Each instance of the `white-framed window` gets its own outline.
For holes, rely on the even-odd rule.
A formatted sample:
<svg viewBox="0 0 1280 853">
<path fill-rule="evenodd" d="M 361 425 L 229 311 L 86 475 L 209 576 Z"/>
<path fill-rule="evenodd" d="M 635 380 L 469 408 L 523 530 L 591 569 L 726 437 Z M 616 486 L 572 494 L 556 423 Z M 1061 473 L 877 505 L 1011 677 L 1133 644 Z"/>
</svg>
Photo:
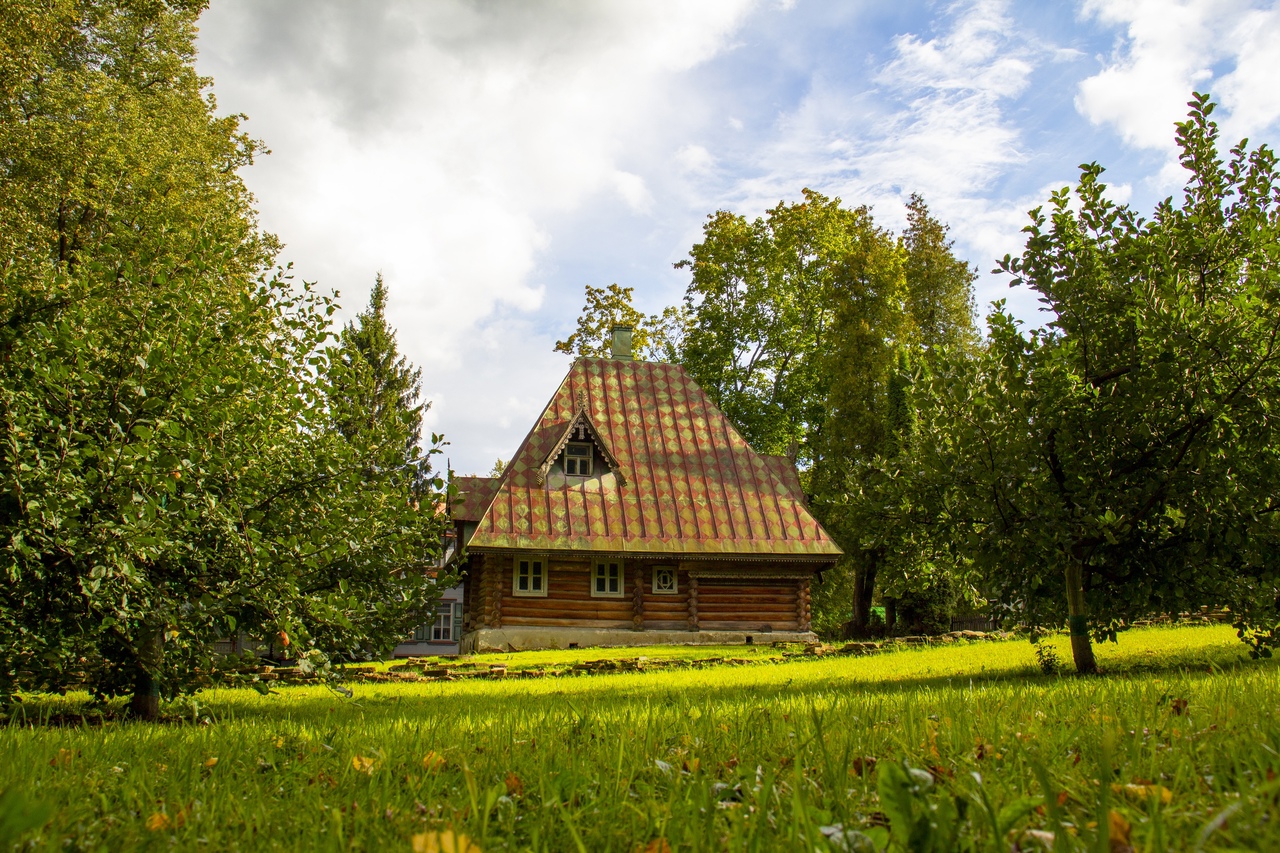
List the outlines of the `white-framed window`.
<svg viewBox="0 0 1280 853">
<path fill-rule="evenodd" d="M 547 575 L 545 558 L 537 557 L 518 557 L 514 559 L 513 572 L 513 594 L 517 596 L 526 596 L 545 597 L 547 593 Z"/>
<path fill-rule="evenodd" d="M 604 561 L 595 563 L 592 580 L 592 597 L 622 597 L 624 593 L 623 566 L 620 561 Z"/>
<path fill-rule="evenodd" d="M 429 642 L 436 641 L 451 642 L 457 640 L 462 616 L 462 606 L 460 602 L 442 601 L 433 622 L 429 622 L 415 628 L 412 639 L 417 642 Z"/>
<path fill-rule="evenodd" d="M 564 472 L 568 476 L 592 476 L 592 445 L 588 442 L 568 442 L 565 447 L 563 457 Z"/>
<path fill-rule="evenodd" d="M 652 592 L 656 594 L 678 594 L 678 587 L 677 572 L 675 566 L 653 566 Z"/>
<path fill-rule="evenodd" d="M 431 640 L 436 641 L 453 641 L 453 630 L 452 607 L 446 604 L 437 615 L 436 619 L 431 630 Z"/>
</svg>

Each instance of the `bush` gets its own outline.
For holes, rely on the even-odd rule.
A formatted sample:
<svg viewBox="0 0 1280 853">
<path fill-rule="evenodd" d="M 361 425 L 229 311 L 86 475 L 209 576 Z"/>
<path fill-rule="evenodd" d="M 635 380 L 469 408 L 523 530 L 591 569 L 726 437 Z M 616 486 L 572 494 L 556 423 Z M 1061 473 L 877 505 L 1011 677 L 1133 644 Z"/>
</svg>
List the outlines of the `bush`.
<svg viewBox="0 0 1280 853">
<path fill-rule="evenodd" d="M 952 616 L 959 598 L 957 584 L 948 574 L 939 574 L 931 584 L 919 590 L 906 592 L 896 599 L 896 618 L 889 627 L 889 632 L 898 635 L 934 635 L 946 633 L 950 630 Z"/>
</svg>

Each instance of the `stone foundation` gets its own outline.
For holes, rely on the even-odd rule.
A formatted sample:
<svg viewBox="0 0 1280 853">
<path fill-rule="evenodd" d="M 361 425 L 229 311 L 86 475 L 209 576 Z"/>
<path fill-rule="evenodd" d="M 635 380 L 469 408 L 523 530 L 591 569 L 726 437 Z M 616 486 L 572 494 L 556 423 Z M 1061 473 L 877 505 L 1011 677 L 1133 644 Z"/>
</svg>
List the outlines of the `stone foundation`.
<svg viewBox="0 0 1280 853">
<path fill-rule="evenodd" d="M 607 629 L 521 626 L 497 629 L 479 629 L 465 634 L 460 643 L 461 654 L 549 649 L 566 649 L 573 645 L 579 648 L 661 645 L 744 645 L 752 643 L 762 645 L 778 642 L 815 643 L 819 640 L 813 632 L 775 631 L 700 631 Z"/>
</svg>

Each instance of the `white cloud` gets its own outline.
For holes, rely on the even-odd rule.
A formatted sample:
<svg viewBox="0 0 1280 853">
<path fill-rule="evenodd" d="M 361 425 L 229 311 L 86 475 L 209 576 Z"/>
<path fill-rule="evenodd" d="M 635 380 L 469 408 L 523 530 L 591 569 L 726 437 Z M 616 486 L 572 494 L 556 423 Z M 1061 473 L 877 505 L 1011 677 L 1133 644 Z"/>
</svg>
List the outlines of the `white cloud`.
<svg viewBox="0 0 1280 853">
<path fill-rule="evenodd" d="M 1095 124 L 1111 126 L 1131 146 L 1174 154 L 1174 122 L 1184 120 L 1192 91 L 1211 91 L 1223 110 L 1218 117 L 1230 141 L 1271 126 L 1280 116 L 1280 50 L 1280 9 L 1271 4 L 1262 9 L 1245 0 L 1087 0 L 1082 13 L 1123 31 L 1111 56 L 1104 58 L 1102 70 L 1081 82 L 1075 104 L 1082 115 Z M 1182 182 L 1178 168 L 1166 165 L 1157 178 L 1164 187 Z"/>
<path fill-rule="evenodd" d="M 715 166 L 715 158 L 703 145 L 685 144 L 675 154 L 675 161 L 683 172 L 700 174 L 709 172 Z"/>
<path fill-rule="evenodd" d="M 643 175 L 624 165 L 631 156 L 679 132 L 680 76 L 723 51 L 750 7 L 750 0 L 686 3 L 670 0 L 582 5 L 556 2 L 493 4 L 455 0 L 380 3 L 220 0 L 201 19 L 199 70 L 214 77 L 220 110 L 249 114 L 248 131 L 264 139 L 274 152 L 245 173 L 267 228 L 281 235 L 301 277 L 341 289 L 348 314 L 358 309 L 379 269 L 391 288 L 390 312 L 402 347 L 429 380 L 433 423 L 477 430 L 477 445 L 502 431 L 483 416 L 499 400 L 521 399 L 531 366 L 560 371 L 517 343 L 500 354 L 520 359 L 521 368 L 500 369 L 478 384 L 486 352 L 476 346 L 497 327 L 510 342 L 516 317 L 537 309 L 547 293 L 539 271 L 555 239 L 546 222 L 603 195 L 619 197 L 635 215 L 650 214 L 654 201 Z"/>
<path fill-rule="evenodd" d="M 1231 117 L 1227 129 L 1241 136 L 1275 125 L 1280 116 L 1280 10 L 1274 7 L 1266 10 L 1252 10 L 1241 16 L 1227 40 L 1234 46 L 1235 69 L 1215 83 L 1215 92 L 1230 111 Z"/>
<path fill-rule="evenodd" d="M 848 81 L 817 76 L 799 108 L 781 118 L 777 140 L 760 154 L 761 175 L 739 185 L 741 204 L 760 210 L 782 198 L 794 198 L 801 186 L 809 186 L 854 204 L 873 204 L 878 220 L 897 228 L 906 223 L 902 203 L 911 192 L 921 192 L 940 219 L 951 224 L 960 252 L 973 260 L 983 275 L 979 287 L 979 308 L 995 297 L 1032 304 L 1021 292 L 1009 293 L 1003 283 L 987 276 L 995 258 L 1020 247 L 1026 211 L 1043 197 L 994 198 L 991 188 L 1005 173 L 1027 159 L 1020 128 L 1004 111 L 1007 104 L 1026 91 L 1037 62 L 1062 58 L 1018 31 L 1003 2 L 981 0 L 953 5 L 935 24 L 932 35 L 900 34 L 892 40 L 892 56 L 872 71 L 873 89 L 851 90 Z M 1020 306 L 1023 315 L 1034 315 L 1034 308 Z"/>
<path fill-rule="evenodd" d="M 646 185 L 644 178 L 639 175 L 621 170 L 615 170 L 611 176 L 613 185 L 617 193 L 627 204 L 632 211 L 638 213 L 647 213 L 652 208 L 653 198 Z"/>
</svg>

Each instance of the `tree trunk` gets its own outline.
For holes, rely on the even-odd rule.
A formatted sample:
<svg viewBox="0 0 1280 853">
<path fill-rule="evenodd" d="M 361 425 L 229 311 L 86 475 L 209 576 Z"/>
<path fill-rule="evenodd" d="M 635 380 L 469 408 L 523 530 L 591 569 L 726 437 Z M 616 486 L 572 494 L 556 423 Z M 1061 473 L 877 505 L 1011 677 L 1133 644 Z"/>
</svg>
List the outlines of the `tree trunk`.
<svg viewBox="0 0 1280 853">
<path fill-rule="evenodd" d="M 878 570 L 879 558 L 877 554 L 864 553 L 861 560 L 853 567 L 853 586 L 852 619 L 850 625 L 851 638 L 862 639 L 870 636 L 870 615 Z"/>
<path fill-rule="evenodd" d="M 163 627 L 148 628 L 140 643 L 134 682 L 135 688 L 130 705 L 130 715 L 142 720 L 156 720 L 159 715 L 159 702 L 160 698 L 158 674 L 163 661 Z"/>
<path fill-rule="evenodd" d="M 1066 572 L 1066 580 L 1069 621 L 1069 630 L 1073 656 L 1078 674 L 1093 674 L 1098 672 L 1089 634 L 1089 623 L 1083 585 L 1084 566 L 1082 562 L 1074 557 L 1069 557 Z"/>
</svg>

